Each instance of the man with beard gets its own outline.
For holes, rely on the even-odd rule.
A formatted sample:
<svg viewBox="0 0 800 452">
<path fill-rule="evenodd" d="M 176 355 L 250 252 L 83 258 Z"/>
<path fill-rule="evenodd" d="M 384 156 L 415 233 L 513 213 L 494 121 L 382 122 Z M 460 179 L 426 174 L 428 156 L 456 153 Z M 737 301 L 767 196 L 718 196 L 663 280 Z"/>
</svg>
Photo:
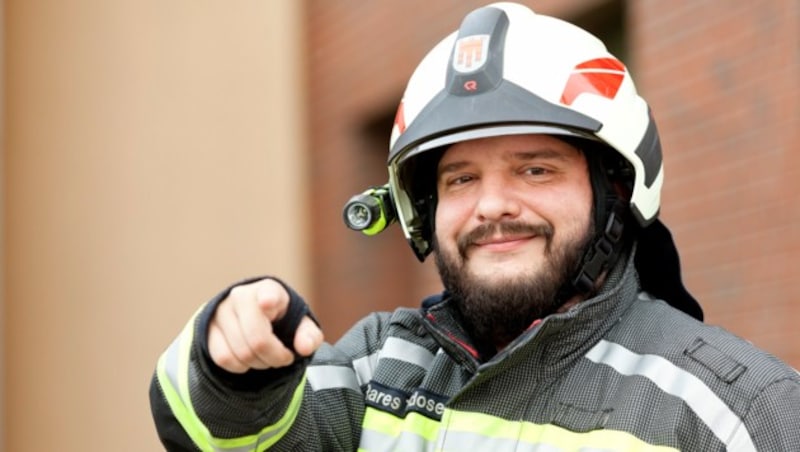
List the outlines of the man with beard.
<svg viewBox="0 0 800 452">
<path fill-rule="evenodd" d="M 421 260 L 433 252 L 446 292 L 423 301 L 421 308 L 368 315 L 335 344 L 327 344 L 301 296 L 276 278 L 256 278 L 228 288 L 203 307 L 161 357 L 151 387 L 151 403 L 159 435 L 168 450 L 258 451 L 265 450 L 537 451 L 618 450 L 656 451 L 761 450 L 800 451 L 800 375 L 785 364 L 725 331 L 703 325 L 700 307 L 681 283 L 676 250 L 667 228 L 657 218 L 663 174 L 659 133 L 625 66 L 592 36 L 577 27 L 509 2 L 477 9 L 425 57 L 411 77 L 395 120 L 388 161 L 390 198 L 380 198 L 386 214 L 393 210 L 413 251 Z"/>
<path fill-rule="evenodd" d="M 435 259 L 441 277 L 464 321 L 464 325 L 478 347 L 492 347 L 483 353 L 490 356 L 516 338 L 532 323 L 580 299 L 566 300 L 560 290 L 579 269 L 584 252 L 594 233 L 591 211 L 592 197 L 587 164 L 583 153 L 565 142 L 547 135 L 509 135 L 470 140 L 453 144 L 443 155 L 438 165 L 437 186 L 436 233 L 434 239 Z"/>
</svg>

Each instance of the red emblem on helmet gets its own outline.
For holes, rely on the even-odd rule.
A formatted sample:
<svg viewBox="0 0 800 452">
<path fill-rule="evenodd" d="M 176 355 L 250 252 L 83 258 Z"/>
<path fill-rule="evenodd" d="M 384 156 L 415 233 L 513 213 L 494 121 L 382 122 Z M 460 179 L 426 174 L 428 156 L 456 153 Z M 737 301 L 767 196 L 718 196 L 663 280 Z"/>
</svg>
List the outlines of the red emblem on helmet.
<svg viewBox="0 0 800 452">
<path fill-rule="evenodd" d="M 568 79 L 561 97 L 561 103 L 570 106 L 580 94 L 587 93 L 596 94 L 611 99 L 615 97 L 625 76 L 625 67 L 620 61 L 613 58 L 597 58 L 577 65 Z"/>
<path fill-rule="evenodd" d="M 394 121 L 394 124 L 397 128 L 399 133 L 404 133 L 406 128 L 405 120 L 404 115 L 404 103 L 405 102 L 401 101 L 398 107 Z"/>
<path fill-rule="evenodd" d="M 453 59 L 453 68 L 459 72 L 471 72 L 477 70 L 487 61 L 490 35 L 474 35 L 458 39 L 455 44 Z"/>
</svg>

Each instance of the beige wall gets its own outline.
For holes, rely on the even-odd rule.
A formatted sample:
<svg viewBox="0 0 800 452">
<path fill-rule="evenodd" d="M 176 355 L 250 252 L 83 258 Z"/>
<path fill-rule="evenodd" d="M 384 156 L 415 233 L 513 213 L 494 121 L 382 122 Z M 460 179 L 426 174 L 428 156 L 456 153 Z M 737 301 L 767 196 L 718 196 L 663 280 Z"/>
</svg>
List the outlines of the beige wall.
<svg viewBox="0 0 800 452">
<path fill-rule="evenodd" d="M 4 125 L 2 248 L 5 265 L 3 294 L 4 448 L 8 451 L 160 451 L 150 417 L 147 395 L 150 376 L 158 356 L 199 304 L 234 279 L 258 273 L 279 273 L 301 290 L 308 290 L 304 171 L 304 132 L 302 128 L 302 3 L 292 0 L 225 2 L 202 0 L 140 1 L 81 0 L 9 0 L 5 2 Z"/>
<path fill-rule="evenodd" d="M 0 62 L 0 449 L 5 450 L 2 446 L 5 442 L 4 426 L 5 398 L 4 392 L 5 370 L 5 344 L 4 340 L 5 322 L 4 316 L 5 282 L 5 181 L 4 173 L 5 147 L 5 101 L 6 97 L 3 89 L 4 83 L 4 57 Z M 5 2 L 0 1 L 0 54 L 4 54 L 5 44 L 5 23 L 4 16 Z"/>
</svg>

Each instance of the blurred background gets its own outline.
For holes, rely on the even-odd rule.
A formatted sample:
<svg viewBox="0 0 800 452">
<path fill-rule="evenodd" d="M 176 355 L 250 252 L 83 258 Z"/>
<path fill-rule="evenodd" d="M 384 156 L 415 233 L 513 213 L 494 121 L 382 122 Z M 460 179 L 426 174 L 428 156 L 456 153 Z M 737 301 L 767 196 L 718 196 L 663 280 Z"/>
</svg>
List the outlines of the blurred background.
<svg viewBox="0 0 800 452">
<path fill-rule="evenodd" d="M 472 0 L 250 0 L 228 1 L 6 0 L 1 2 L 3 59 L 0 238 L 1 412 L 0 451 L 161 451 L 149 413 L 148 384 L 158 356 L 200 304 L 237 279 L 260 274 L 278 274 L 306 296 L 333 342 L 357 319 L 372 310 L 417 305 L 421 297 L 440 289 L 433 265 L 417 263 L 397 226 L 372 239 L 345 229 L 340 210 L 351 195 L 387 180 L 385 165 L 391 123 L 408 77 L 424 54 L 459 23 L 465 13 L 484 3 Z M 681 253 L 686 284 L 705 308 L 707 322 L 724 327 L 800 368 L 800 269 L 800 2 L 793 0 L 748 1 L 744 0 L 528 0 L 536 10 L 575 22 L 596 33 L 626 62 L 658 122 L 665 151 L 666 179 L 661 218 L 671 227 Z"/>
</svg>

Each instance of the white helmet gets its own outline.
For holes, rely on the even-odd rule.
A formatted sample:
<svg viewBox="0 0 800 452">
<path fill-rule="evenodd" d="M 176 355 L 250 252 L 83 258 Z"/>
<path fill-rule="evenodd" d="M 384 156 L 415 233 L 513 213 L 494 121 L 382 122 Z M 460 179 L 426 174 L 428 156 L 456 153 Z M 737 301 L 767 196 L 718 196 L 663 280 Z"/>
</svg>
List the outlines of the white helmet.
<svg viewBox="0 0 800 452">
<path fill-rule="evenodd" d="M 627 68 L 608 51 L 600 40 L 581 28 L 555 18 L 536 14 L 525 6 L 511 3 L 496 3 L 475 10 L 465 17 L 459 29 L 444 39 L 429 52 L 413 73 L 398 109 L 391 137 L 389 157 L 389 184 L 398 220 L 417 257 L 422 260 L 431 250 L 435 189 L 418 187 L 425 183 L 413 169 L 422 165 L 419 161 L 428 151 L 464 140 L 501 135 L 537 133 L 577 137 L 598 142 L 619 154 L 629 167 L 631 192 L 629 208 L 637 222 L 644 227 L 656 219 L 659 211 L 663 172 L 659 135 L 646 103 L 638 94 Z"/>
</svg>

